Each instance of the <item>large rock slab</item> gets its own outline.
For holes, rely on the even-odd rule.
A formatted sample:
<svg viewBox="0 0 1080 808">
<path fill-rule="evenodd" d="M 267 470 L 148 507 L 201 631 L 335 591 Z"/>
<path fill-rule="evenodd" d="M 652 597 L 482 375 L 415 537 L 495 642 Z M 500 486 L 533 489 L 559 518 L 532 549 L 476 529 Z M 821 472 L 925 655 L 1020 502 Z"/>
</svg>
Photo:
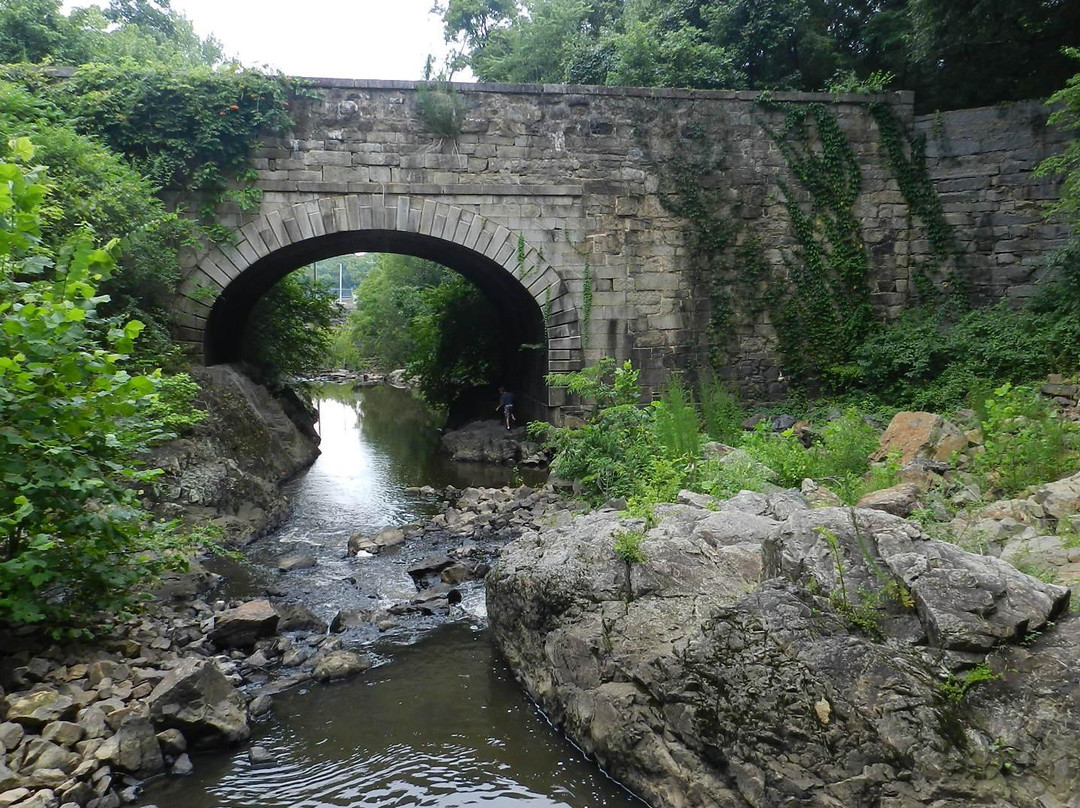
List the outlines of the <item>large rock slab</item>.
<svg viewBox="0 0 1080 808">
<path fill-rule="evenodd" d="M 901 464 L 906 465 L 921 457 L 937 461 L 949 461 L 955 452 L 960 452 L 968 447 L 969 442 L 964 432 L 958 427 L 937 414 L 926 412 L 899 412 L 894 416 L 880 440 L 877 458 L 882 459 L 893 454 L 899 454 Z"/>
<path fill-rule="evenodd" d="M 488 577 L 488 608 L 494 640 L 527 690 L 574 741 L 655 808 L 739 808 L 789 805 L 963 808 L 977 804 L 1009 807 L 1069 804 L 1080 785 L 1080 617 L 1061 617 L 1061 591 L 1029 579 L 1007 566 L 928 539 L 913 525 L 887 513 L 846 508 L 807 509 L 788 496 L 739 495 L 713 511 L 684 504 L 657 508 L 654 528 L 611 511 L 584 515 L 559 528 L 527 533 L 506 547 Z M 994 646 L 986 662 L 1003 679 L 972 687 L 958 699 L 941 686 L 946 675 L 962 683 L 964 667 L 984 658 L 965 649 Z M 623 531 L 643 532 L 641 563 L 628 563 L 614 551 L 614 540 Z M 1001 644 L 1026 636 L 1029 645 Z"/>
<path fill-rule="evenodd" d="M 183 659 L 176 668 L 168 673 L 148 697 L 151 717 L 157 729 L 179 729 L 186 738 L 197 743 L 237 742 L 247 739 L 251 733 L 246 718 L 246 703 L 244 698 L 212 663 L 202 659 Z"/>
<path fill-rule="evenodd" d="M 6 721 L 17 723 L 28 729 L 36 731 L 54 721 L 72 718 L 77 713 L 78 705 L 71 697 L 50 689 L 44 689 L 28 693 L 17 693 L 8 697 Z"/>
<path fill-rule="evenodd" d="M 209 639 L 220 647 L 250 648 L 259 638 L 274 635 L 280 616 L 274 607 L 266 600 L 256 600 L 244 603 L 237 607 L 220 613 L 216 616 L 214 626 L 209 635 Z"/>
</svg>

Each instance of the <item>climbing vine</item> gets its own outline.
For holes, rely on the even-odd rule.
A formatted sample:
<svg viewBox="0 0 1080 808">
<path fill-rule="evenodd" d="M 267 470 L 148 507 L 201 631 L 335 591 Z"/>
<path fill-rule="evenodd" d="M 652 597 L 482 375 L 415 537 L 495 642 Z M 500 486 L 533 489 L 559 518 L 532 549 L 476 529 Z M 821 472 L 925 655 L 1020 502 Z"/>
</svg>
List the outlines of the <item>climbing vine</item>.
<svg viewBox="0 0 1080 808">
<path fill-rule="evenodd" d="M 801 195 L 787 182 L 779 183 L 796 243 L 795 256 L 787 264 L 792 288 L 769 295 L 781 351 L 787 366 L 804 381 L 815 378 L 828 380 L 844 372 L 845 365 L 866 336 L 873 321 L 868 285 L 869 259 L 854 206 L 861 190 L 862 176 L 855 154 L 833 115 L 822 103 L 788 107 L 781 130 L 765 129 L 779 149 L 801 190 Z"/>
<path fill-rule="evenodd" d="M 586 254 L 583 272 L 583 299 L 581 319 L 581 343 L 583 352 L 588 349 L 590 333 L 590 325 L 594 292 L 590 258 Z"/>
<path fill-rule="evenodd" d="M 911 215 L 920 221 L 925 230 L 931 253 L 930 260 L 914 267 L 916 287 L 929 299 L 943 296 L 946 300 L 963 306 L 968 302 L 969 284 L 960 267 L 953 226 L 945 219 L 942 203 L 933 186 L 926 165 L 926 136 L 911 136 L 891 106 L 883 102 L 874 102 L 868 108 L 878 127 L 886 162 L 906 201 Z M 947 265 L 951 268 L 946 271 L 943 265 Z"/>
</svg>

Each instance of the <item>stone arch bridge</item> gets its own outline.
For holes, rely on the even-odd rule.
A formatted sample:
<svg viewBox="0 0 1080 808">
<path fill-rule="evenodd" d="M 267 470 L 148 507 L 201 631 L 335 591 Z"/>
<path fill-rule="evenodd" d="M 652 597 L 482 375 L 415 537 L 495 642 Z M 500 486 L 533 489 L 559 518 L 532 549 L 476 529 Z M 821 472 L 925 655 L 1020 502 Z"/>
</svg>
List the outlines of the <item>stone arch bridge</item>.
<svg viewBox="0 0 1080 808">
<path fill-rule="evenodd" d="M 236 228 L 236 240 L 189 255 L 175 313 L 179 338 L 212 363 L 236 359 L 248 315 L 258 298 L 287 273 L 313 261 L 357 251 L 397 252 L 435 260 L 464 274 L 497 304 L 517 378 L 510 380 L 536 414 L 557 418 L 564 398 L 543 385 L 543 373 L 576 369 L 605 355 L 633 361 L 647 390 L 656 390 L 669 372 L 707 361 L 711 281 L 696 263 L 688 223 L 666 210 L 662 195 L 672 190 L 664 166 L 703 137 L 718 170 L 702 179 L 720 200 L 723 220 L 752 227 L 772 272 L 784 272 L 793 242 L 778 182 L 788 177 L 784 160 L 765 130 L 782 125 L 785 104 L 828 103 L 834 111 L 863 169 L 862 191 L 857 208 L 873 263 L 873 299 L 882 317 L 897 312 L 909 295 L 912 269 L 928 249 L 925 235 L 907 214 L 906 202 L 883 162 L 879 133 L 867 108 L 873 97 L 775 93 L 765 105 L 756 93 L 555 86 L 453 85 L 454 99 L 464 112 L 462 129 L 455 138 L 433 135 L 424 121 L 416 83 L 319 79 L 292 102 L 295 130 L 263 143 L 252 161 L 263 197 L 255 211 L 220 210 L 220 223 Z M 914 130 L 945 132 L 930 143 L 929 168 L 975 272 L 975 288 L 990 297 L 1029 289 L 1041 254 L 1065 237 L 1062 229 L 1044 225 L 1033 209 L 1054 190 L 1030 178 L 1031 165 L 1062 140 L 1045 127 L 1045 110 L 1034 104 L 915 118 L 910 93 L 883 97 Z M 759 399 L 782 394 L 782 373 L 767 312 L 744 312 L 724 336 L 727 360 L 720 373 Z"/>
</svg>

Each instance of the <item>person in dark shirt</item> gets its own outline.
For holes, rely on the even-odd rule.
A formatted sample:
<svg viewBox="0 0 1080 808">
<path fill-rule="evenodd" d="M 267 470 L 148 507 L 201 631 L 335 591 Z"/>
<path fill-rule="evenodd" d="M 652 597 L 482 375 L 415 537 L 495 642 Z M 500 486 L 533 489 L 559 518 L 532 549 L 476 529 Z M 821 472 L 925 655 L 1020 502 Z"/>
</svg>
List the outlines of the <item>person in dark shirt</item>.
<svg viewBox="0 0 1080 808">
<path fill-rule="evenodd" d="M 514 394 L 503 387 L 499 387 L 500 399 L 495 411 L 502 410 L 506 429 L 511 430 L 511 421 L 517 421 L 513 413 L 514 407 Z"/>
</svg>

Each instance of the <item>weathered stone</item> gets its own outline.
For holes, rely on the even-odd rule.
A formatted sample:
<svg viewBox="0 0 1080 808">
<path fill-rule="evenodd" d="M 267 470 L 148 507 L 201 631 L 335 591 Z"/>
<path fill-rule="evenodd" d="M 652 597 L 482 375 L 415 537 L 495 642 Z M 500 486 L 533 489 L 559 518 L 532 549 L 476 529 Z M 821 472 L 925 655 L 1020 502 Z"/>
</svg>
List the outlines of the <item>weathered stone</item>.
<svg viewBox="0 0 1080 808">
<path fill-rule="evenodd" d="M 111 766 L 115 769 L 132 774 L 138 777 L 147 777 L 162 771 L 165 766 L 157 735 L 149 719 L 134 715 L 126 717 L 114 735 L 106 739 L 95 753 L 96 759 Z"/>
<path fill-rule="evenodd" d="M 177 756 L 187 751 L 187 742 L 182 732 L 174 728 L 172 729 L 167 729 L 157 733 L 157 739 L 163 753 L 170 756 Z"/>
<path fill-rule="evenodd" d="M 476 462 L 509 465 L 518 461 L 522 454 L 522 442 L 525 437 L 524 428 L 515 428 L 507 431 L 501 421 L 488 420 L 472 422 L 459 429 L 446 432 L 441 439 L 442 450 L 454 460 L 461 462 Z"/>
<path fill-rule="evenodd" d="M 968 445 L 968 439 L 960 429 L 937 414 L 925 412 L 899 412 L 893 418 L 880 440 L 880 448 L 875 457 L 880 460 L 898 453 L 900 464 L 907 464 L 919 457 L 926 457 L 938 461 L 949 461 L 955 452 L 963 451 Z"/>
<path fill-rule="evenodd" d="M 87 676 L 92 687 L 99 687 L 103 681 L 107 679 L 113 682 L 125 680 L 131 677 L 130 666 L 110 660 L 99 660 L 89 664 Z"/>
<path fill-rule="evenodd" d="M 80 712 L 77 721 L 78 725 L 82 728 L 86 737 L 91 739 L 104 737 L 107 731 L 106 714 L 103 708 L 98 705 L 91 705 Z"/>
<path fill-rule="evenodd" d="M 25 732 L 22 725 L 12 722 L 0 723 L 0 743 L 9 750 L 15 749 L 24 736 Z"/>
<path fill-rule="evenodd" d="M 61 694 L 54 690 L 47 689 L 25 694 L 15 694 L 8 698 L 7 720 L 19 724 L 28 729 L 37 731 L 50 722 L 69 719 L 76 713 L 78 706 L 72 698 Z"/>
<path fill-rule="evenodd" d="M 7 808 L 20 802 L 31 794 L 28 788 L 22 787 L 15 787 L 7 786 L 5 791 L 0 792 L 0 808 Z M 4 777 L 4 771 L 11 773 L 0 764 L 0 782 L 5 782 Z"/>
<path fill-rule="evenodd" d="M 909 483 L 900 483 L 900 484 L 866 494 L 857 502 L 857 507 L 881 511 L 903 517 L 910 515 L 919 505 L 920 490 L 916 485 Z"/>
<path fill-rule="evenodd" d="M 216 615 L 214 627 L 209 633 L 209 639 L 220 647 L 229 647 L 238 648 L 251 647 L 257 639 L 274 634 L 280 618 L 273 606 L 267 600 L 257 600 L 244 603 L 235 608 Z"/>
<path fill-rule="evenodd" d="M 308 631 L 323 633 L 327 630 L 326 622 L 313 613 L 310 609 L 302 604 L 280 604 L 275 607 L 280 617 L 277 627 L 278 632 L 295 631 Z"/>
<path fill-rule="evenodd" d="M 801 492 L 813 508 L 830 507 L 841 507 L 843 503 L 839 496 L 826 487 L 821 485 L 812 479 L 806 478 L 801 482 Z"/>
<path fill-rule="evenodd" d="M 273 757 L 268 750 L 260 746 L 252 746 L 249 750 L 249 759 L 252 764 L 257 765 L 271 762 L 273 761 Z"/>
<path fill-rule="evenodd" d="M 180 730 L 186 738 L 197 743 L 236 742 L 246 739 L 250 734 L 245 713 L 245 699 L 214 665 L 202 659 L 184 659 L 175 669 L 169 672 L 148 699 L 151 715 L 155 725 L 163 729 L 174 728 Z"/>
<path fill-rule="evenodd" d="M 320 660 L 314 669 L 313 678 L 319 681 L 326 681 L 344 678 L 366 671 L 373 665 L 370 658 L 350 651 L 340 650 L 329 653 Z"/>
<path fill-rule="evenodd" d="M 193 765 L 187 753 L 181 753 L 174 762 L 170 768 L 170 772 L 175 775 L 184 776 L 192 774 L 194 770 Z"/>
<path fill-rule="evenodd" d="M 451 566 L 455 563 L 454 559 L 446 555 L 440 554 L 435 554 L 426 557 L 418 562 L 407 568 L 407 573 L 415 580 L 420 581 L 437 576 L 442 570 Z"/>
<path fill-rule="evenodd" d="M 377 554 L 383 550 L 400 544 L 405 541 L 405 532 L 399 528 L 388 527 L 382 530 L 374 536 L 364 536 L 357 534 L 350 537 L 348 544 L 348 552 L 353 555 L 362 552 Z"/>
<path fill-rule="evenodd" d="M 0 793 L 0 806 L 4 805 L 5 797 L 20 786 L 20 778 L 18 774 L 10 769 L 0 759 Z M 9 804 L 16 801 L 16 799 L 9 797 L 10 801 Z M 27 790 L 26 794 L 30 793 Z"/>
<path fill-rule="evenodd" d="M 300 554 L 283 557 L 277 563 L 277 569 L 281 572 L 287 572 L 312 568 L 317 565 L 317 560 L 313 555 Z"/>
<path fill-rule="evenodd" d="M 739 516 L 765 519 L 755 530 L 713 524 L 713 533 L 743 542 L 716 545 L 692 529 L 735 512 L 694 512 L 685 505 L 657 509 L 658 524 L 644 534 L 642 562 L 628 565 L 612 551 L 615 532 L 643 527 L 610 513 L 582 515 L 566 526 L 525 536 L 507 546 L 488 577 L 488 607 L 494 640 L 524 686 L 563 730 L 616 777 L 657 808 L 722 808 L 781 805 L 965 808 L 977 804 L 1025 808 L 1051 798 L 1066 806 L 1080 787 L 1080 710 L 1080 617 L 1061 618 L 1031 646 L 1001 646 L 989 661 L 1005 678 L 970 690 L 959 707 L 942 696 L 939 674 L 943 658 L 974 665 L 982 655 L 926 650 L 908 630 L 901 641 L 874 639 L 850 617 L 879 604 L 880 630 L 899 639 L 893 622 L 915 622 L 921 633 L 946 644 L 987 633 L 995 643 L 1054 613 L 1058 589 L 1014 579 L 1002 563 L 926 539 L 916 526 L 883 512 L 844 508 L 793 511 L 766 533 L 765 505 L 746 496 Z M 966 621 L 968 587 L 935 588 L 938 570 L 971 572 L 973 590 L 988 593 L 999 611 Z M 1017 757 L 1003 789 L 999 749 L 1005 743 Z M 761 567 L 742 562 L 764 551 L 766 576 L 780 569 L 784 577 L 759 583 Z M 958 631 L 934 628 L 944 614 L 960 615 Z M 912 615 L 902 596 L 903 573 L 919 614 Z M 897 599 L 892 613 L 885 606 L 891 591 Z M 964 736 L 963 747 L 948 739 Z"/>
<path fill-rule="evenodd" d="M 59 769 L 69 773 L 74 770 L 80 761 L 79 755 L 54 743 L 38 738 L 33 738 L 28 741 L 24 759 L 20 768 L 31 771 L 42 769 Z"/>
<path fill-rule="evenodd" d="M 71 747 L 84 738 L 86 732 L 85 728 L 76 723 L 65 721 L 56 721 L 45 726 L 40 734 L 44 740 L 55 742 L 63 746 Z"/>
</svg>

